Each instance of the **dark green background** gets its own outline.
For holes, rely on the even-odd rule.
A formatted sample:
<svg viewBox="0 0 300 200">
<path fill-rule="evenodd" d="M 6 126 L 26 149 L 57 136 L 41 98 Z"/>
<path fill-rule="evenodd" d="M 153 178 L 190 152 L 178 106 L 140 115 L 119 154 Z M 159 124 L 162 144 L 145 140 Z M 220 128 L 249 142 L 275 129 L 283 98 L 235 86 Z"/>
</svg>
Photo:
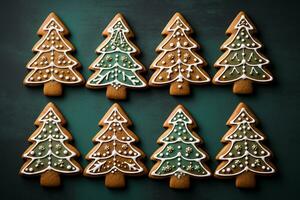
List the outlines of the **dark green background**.
<svg viewBox="0 0 300 200">
<path fill-rule="evenodd" d="M 299 61 L 299 5 L 291 1 L 256 0 L 248 1 L 241 0 L 231 1 L 220 0 L 194 1 L 145 1 L 124 0 L 120 1 L 82 1 L 78 0 L 66 1 L 46 1 L 13 0 L 1 2 L 0 60 L 1 64 L 0 95 L 0 135 L 1 168 L 0 199 L 99 199 L 112 200 L 123 199 L 197 199 L 201 200 L 216 199 L 230 199 L 234 200 L 249 199 L 281 199 L 287 196 L 294 200 L 298 196 L 299 182 L 299 146 L 300 139 L 299 124 L 300 70 Z M 79 176 L 63 178 L 63 186 L 58 189 L 47 189 L 40 187 L 38 178 L 24 178 L 17 175 L 22 163 L 21 155 L 28 146 L 27 138 L 35 129 L 33 122 L 47 103 L 51 101 L 58 105 L 68 122 L 68 128 L 75 138 L 74 144 L 84 156 L 93 145 L 91 139 L 99 129 L 98 121 L 113 103 L 105 97 L 105 90 L 89 90 L 83 87 L 65 87 L 65 96 L 57 98 L 49 98 L 44 96 L 41 88 L 27 88 L 22 85 L 22 81 L 27 71 L 24 65 L 34 56 L 30 49 L 40 39 L 35 33 L 49 12 L 54 11 L 60 16 L 71 32 L 70 40 L 78 50 L 74 55 L 83 65 L 82 73 L 86 79 L 91 73 L 87 68 L 96 57 L 95 50 L 103 39 L 101 32 L 117 12 L 122 12 L 136 35 L 134 42 L 140 47 L 142 53 L 139 59 L 148 68 L 152 61 L 158 55 L 153 51 L 163 38 L 159 34 L 175 11 L 181 12 L 190 23 L 195 32 L 194 38 L 202 45 L 201 53 L 209 64 L 206 69 L 212 77 L 216 71 L 212 66 L 215 61 L 221 54 L 219 47 L 227 37 L 223 34 L 240 9 L 246 11 L 253 20 L 259 31 L 258 37 L 265 47 L 264 52 L 271 61 L 270 69 L 276 79 L 273 84 L 256 87 L 255 94 L 248 96 L 238 96 L 231 93 L 231 86 L 213 86 L 213 85 L 194 87 L 192 96 L 176 98 L 168 95 L 168 88 L 151 88 L 139 91 L 130 91 L 128 100 L 120 103 L 134 122 L 132 129 L 141 139 L 139 145 L 149 157 L 158 146 L 155 141 L 164 130 L 162 124 L 169 114 L 177 104 L 182 103 L 193 115 L 199 126 L 198 133 L 203 137 L 206 150 L 212 158 L 208 164 L 214 170 L 218 162 L 213 159 L 222 146 L 219 140 L 228 129 L 224 124 L 240 100 L 246 102 L 255 112 L 262 123 L 261 128 L 268 137 L 267 144 L 275 155 L 274 162 L 279 170 L 276 176 L 259 178 L 257 189 L 249 191 L 235 189 L 234 180 L 222 180 L 214 179 L 193 181 L 189 191 L 176 191 L 168 188 L 168 181 L 151 180 L 146 177 L 127 179 L 127 188 L 123 190 L 109 190 L 104 187 L 103 179 L 91 179 Z M 144 161 L 149 169 L 154 164 L 148 158 Z M 81 157 L 79 162 L 85 167 L 87 162 Z M 146 76 L 148 79 L 153 72 L 148 72 Z"/>
</svg>

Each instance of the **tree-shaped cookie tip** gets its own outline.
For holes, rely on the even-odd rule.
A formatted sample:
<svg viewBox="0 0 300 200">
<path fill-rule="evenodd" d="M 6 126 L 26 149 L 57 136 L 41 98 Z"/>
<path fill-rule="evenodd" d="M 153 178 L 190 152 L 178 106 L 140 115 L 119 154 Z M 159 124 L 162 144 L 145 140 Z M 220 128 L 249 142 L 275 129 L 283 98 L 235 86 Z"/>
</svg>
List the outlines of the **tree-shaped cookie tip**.
<svg viewBox="0 0 300 200">
<path fill-rule="evenodd" d="M 150 171 L 149 176 L 151 178 L 166 178 L 170 177 L 170 188 L 181 189 L 188 188 L 190 185 L 190 176 L 198 178 L 207 177 L 211 175 L 209 168 L 204 163 L 208 158 L 207 154 L 197 146 L 202 143 L 201 138 L 192 130 L 196 128 L 196 124 L 191 116 L 185 108 L 181 105 L 178 105 L 173 111 L 165 122 L 164 127 L 168 129 L 161 135 L 157 141 L 158 144 L 162 144 L 162 146 L 153 153 L 151 159 L 157 161 Z"/>
<path fill-rule="evenodd" d="M 76 174 L 81 172 L 82 170 L 79 164 L 73 159 L 81 154 L 72 146 L 68 142 L 72 140 L 72 136 L 63 126 L 66 122 L 64 118 L 56 106 L 52 103 L 48 103 L 34 123 L 39 128 L 29 137 L 29 141 L 33 144 L 24 152 L 23 157 L 26 161 L 20 171 L 20 175 L 41 175 L 40 182 L 42 186 L 51 187 L 60 186 L 60 174 Z"/>
<path fill-rule="evenodd" d="M 265 135 L 256 128 L 258 122 L 254 114 L 246 104 L 240 103 L 235 110 L 227 122 L 227 125 L 231 127 L 221 140 L 226 146 L 221 150 L 217 156 L 217 159 L 221 161 L 215 172 L 215 176 L 219 178 L 234 177 L 236 178 L 236 187 L 241 188 L 253 188 L 256 184 L 255 175 L 269 175 L 275 173 L 275 168 L 269 160 L 272 156 L 270 150 L 261 143 L 265 140 Z"/>
<path fill-rule="evenodd" d="M 142 88 L 146 87 L 146 80 L 138 73 L 145 71 L 144 67 L 135 57 L 140 51 L 129 39 L 134 36 L 124 17 L 120 14 L 117 14 L 102 33 L 106 38 L 96 50 L 96 53 L 100 54 L 98 58 L 90 65 L 89 69 L 95 71 L 88 80 L 86 86 L 93 89 L 107 87 L 106 94 L 109 99 L 126 99 L 127 93 L 125 88 Z"/>
<path fill-rule="evenodd" d="M 189 84 L 202 84 L 210 82 L 210 78 L 208 74 L 202 69 L 206 64 L 205 60 L 201 56 L 197 54 L 196 50 L 199 49 L 199 45 L 189 36 L 193 33 L 192 29 L 188 23 L 180 13 L 176 13 L 171 19 L 163 30 L 161 34 L 166 36 L 164 40 L 160 43 L 156 50 L 159 54 L 157 58 L 153 62 L 149 68 L 156 70 L 155 71 L 150 80 L 148 85 L 155 86 L 161 86 L 165 85 L 170 84 L 170 95 L 187 95 L 190 93 L 190 89 Z"/>
<path fill-rule="evenodd" d="M 28 75 L 24 78 L 24 84 L 31 86 L 44 85 L 44 94 L 48 96 L 58 96 L 62 95 L 62 84 L 72 85 L 76 85 L 84 83 L 84 80 L 81 74 L 75 69 L 80 67 L 80 63 L 69 53 L 75 50 L 74 46 L 64 37 L 70 33 L 65 26 L 56 14 L 52 12 L 48 16 L 43 23 L 39 29 L 37 34 L 43 37 L 34 45 L 32 50 L 37 53 L 30 61 L 26 66 L 30 71 Z"/>
<path fill-rule="evenodd" d="M 220 49 L 226 52 L 215 62 L 215 67 L 220 68 L 216 74 L 213 79 L 213 84 L 225 84 L 234 83 L 233 92 L 237 94 L 249 94 L 253 92 L 253 82 L 259 83 L 263 83 L 268 82 L 273 80 L 271 73 L 266 69 L 270 61 L 262 54 L 258 51 L 262 48 L 262 45 L 254 36 L 256 29 L 254 25 L 247 16 L 244 12 L 240 12 L 233 21 L 225 33 L 231 36 L 223 43 Z"/>
<path fill-rule="evenodd" d="M 138 176 L 146 174 L 147 170 L 145 166 L 140 160 L 145 157 L 144 153 L 133 144 L 133 143 L 138 141 L 138 137 L 127 127 L 133 124 L 122 108 L 116 102 L 108 111 L 100 121 L 99 124 L 104 127 L 96 134 L 92 141 L 96 144 L 85 158 L 90 161 L 89 165 L 85 168 L 84 175 L 94 177 L 101 176 L 105 176 L 105 186 L 111 188 L 120 188 L 125 186 L 125 175 L 134 176 Z"/>
</svg>

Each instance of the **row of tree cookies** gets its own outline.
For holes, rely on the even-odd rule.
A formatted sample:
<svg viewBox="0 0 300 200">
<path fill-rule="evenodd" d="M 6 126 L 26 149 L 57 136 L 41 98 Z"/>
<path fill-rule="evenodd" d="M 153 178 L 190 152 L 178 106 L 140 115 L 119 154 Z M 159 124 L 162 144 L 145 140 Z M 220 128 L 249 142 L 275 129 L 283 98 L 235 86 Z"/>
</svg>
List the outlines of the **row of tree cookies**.
<svg viewBox="0 0 300 200">
<path fill-rule="evenodd" d="M 139 73 L 145 70 L 144 66 L 134 57 L 139 54 L 139 50 L 130 40 L 133 36 L 132 32 L 124 18 L 121 14 L 117 14 L 102 33 L 106 38 L 96 50 L 99 56 L 88 68 L 96 72 L 86 81 L 86 87 L 93 89 L 107 87 L 106 93 L 108 98 L 113 99 L 126 99 L 126 88 L 143 88 L 147 86 L 147 82 Z M 195 52 L 200 46 L 189 36 L 193 32 L 190 26 L 181 14 L 176 13 L 171 19 L 161 33 L 167 37 L 160 43 L 156 50 L 159 54 L 152 64 L 150 68 L 156 70 L 149 81 L 149 86 L 161 86 L 170 84 L 170 95 L 188 95 L 190 92 L 189 84 L 203 84 L 211 82 L 209 75 L 202 69 L 206 64 L 205 60 Z M 253 92 L 252 82 L 262 83 L 272 81 L 272 75 L 266 68 L 270 61 L 258 51 L 262 46 L 260 42 L 252 36 L 257 31 L 253 24 L 244 12 L 240 12 L 233 21 L 225 33 L 231 36 L 221 45 L 221 50 L 226 52 L 215 62 L 215 67 L 220 68 L 212 80 L 213 84 L 227 84 L 234 83 L 233 92 L 240 94 L 248 94 Z M 69 53 L 75 49 L 72 45 L 64 36 L 69 33 L 67 29 L 60 19 L 54 13 L 50 13 L 40 28 L 37 33 L 43 37 L 33 46 L 33 51 L 37 53 L 35 57 L 28 63 L 27 68 L 31 70 L 24 80 L 24 85 L 34 86 L 44 84 L 44 94 L 50 96 L 58 96 L 62 94 L 62 84 L 73 85 L 84 84 L 84 79 L 80 73 L 76 70 L 81 64 Z"/>
<path fill-rule="evenodd" d="M 119 104 L 115 103 L 98 123 L 104 127 L 92 138 L 95 145 L 85 157 L 90 162 L 84 170 L 83 175 L 91 177 L 105 176 L 105 185 L 110 188 L 120 188 L 125 186 L 125 176 L 141 176 L 147 174 L 148 170 L 141 160 L 146 155 L 132 143 L 138 141 L 138 137 L 127 127 L 133 124 Z M 170 187 L 177 189 L 190 188 L 190 177 L 197 178 L 204 178 L 213 175 L 205 162 L 209 157 L 199 146 L 203 141 L 193 130 L 197 125 L 190 114 L 182 105 L 178 105 L 163 124 L 166 130 L 156 142 L 162 146 L 155 151 L 151 157 L 156 163 L 149 172 L 149 177 L 155 179 L 170 178 Z M 226 123 L 231 127 L 220 141 L 226 145 L 219 153 L 216 158 L 221 161 L 214 173 L 216 178 L 236 178 L 236 188 L 253 188 L 256 184 L 255 175 L 270 175 L 275 173 L 275 168 L 269 160 L 272 155 L 270 150 L 261 143 L 266 138 L 256 127 L 258 121 L 256 117 L 246 104 L 240 103 Z M 23 157 L 26 161 L 20 171 L 20 175 L 41 175 L 40 184 L 49 187 L 60 186 L 60 174 L 79 174 L 83 171 L 79 163 L 73 159 L 81 154 L 67 142 L 73 139 L 71 135 L 63 126 L 66 122 L 59 110 L 53 103 L 49 103 L 40 114 L 34 124 L 39 128 L 28 138 L 33 144 L 24 152 Z"/>
</svg>

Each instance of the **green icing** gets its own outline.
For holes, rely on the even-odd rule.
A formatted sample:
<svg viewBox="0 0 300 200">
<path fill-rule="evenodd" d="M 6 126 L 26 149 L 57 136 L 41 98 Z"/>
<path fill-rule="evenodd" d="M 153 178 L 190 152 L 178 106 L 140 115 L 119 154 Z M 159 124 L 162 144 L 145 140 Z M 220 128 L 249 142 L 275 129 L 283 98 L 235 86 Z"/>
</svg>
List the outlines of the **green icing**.
<svg viewBox="0 0 300 200">
<path fill-rule="evenodd" d="M 179 119 L 181 119 L 179 120 L 183 123 L 181 124 L 186 124 L 191 123 L 191 120 L 187 117 L 189 116 L 186 116 L 183 112 L 179 111 L 179 113 L 178 111 L 172 119 L 171 118 L 171 123 L 175 122 L 178 123 Z"/>
<path fill-rule="evenodd" d="M 225 58 L 221 60 L 220 65 L 225 67 L 223 72 L 218 79 L 221 81 L 234 81 L 240 79 L 249 79 L 257 81 L 265 81 L 270 80 L 271 76 L 263 70 L 262 66 L 267 64 L 269 61 L 262 56 L 256 51 L 262 46 L 254 40 L 244 26 L 237 31 L 232 41 L 225 46 L 229 49 L 228 50 Z"/>
<path fill-rule="evenodd" d="M 99 86 L 108 85 L 110 84 L 116 88 L 122 85 L 129 87 L 144 87 L 145 84 L 136 73 L 137 70 L 141 70 L 142 68 L 135 60 L 130 54 L 131 53 L 135 52 L 135 50 L 130 44 L 125 37 L 124 32 L 129 30 L 120 22 L 118 22 L 110 29 L 111 33 L 109 40 L 105 46 L 99 50 L 103 54 L 100 55 L 98 63 L 94 67 L 96 70 L 99 69 L 99 71 L 89 82 L 90 85 Z"/>
<path fill-rule="evenodd" d="M 192 123 L 191 119 L 182 111 L 179 111 L 170 119 L 169 124 L 172 125 L 172 129 L 168 133 L 162 140 L 165 144 L 162 150 L 155 155 L 156 159 L 160 160 L 161 162 L 160 166 L 156 169 L 154 173 L 161 176 L 166 175 L 166 176 L 174 174 L 179 177 L 187 173 L 190 175 L 199 176 L 203 176 L 208 174 L 208 171 L 202 166 L 201 160 L 205 159 L 205 154 L 199 149 L 194 144 L 199 142 L 192 134 L 187 125 Z"/>
<path fill-rule="evenodd" d="M 263 156 L 267 155 L 267 152 L 263 149 L 259 143 L 260 142 L 247 140 L 243 140 L 241 141 L 235 141 L 232 147 L 228 153 L 223 157 L 226 158 L 232 158 L 239 157 L 245 155 L 246 151 L 252 155 L 255 156 L 263 157 Z"/>
<path fill-rule="evenodd" d="M 127 39 L 124 34 L 124 30 L 120 29 L 115 29 L 117 30 L 113 30 L 113 32 L 109 41 L 101 50 L 101 52 L 108 52 L 115 51 L 116 49 L 120 51 L 127 52 L 133 52 L 134 50 L 133 48 L 127 40 Z"/>
<path fill-rule="evenodd" d="M 247 123 L 241 123 L 238 125 L 236 130 L 228 136 L 228 139 L 233 140 L 240 140 L 244 138 L 248 139 L 249 140 L 262 140 L 263 138 L 258 134 L 253 131 L 253 129 L 250 124 L 246 122 Z"/>
<path fill-rule="evenodd" d="M 256 130 L 250 126 L 256 122 L 249 122 L 249 120 L 254 119 L 250 115 L 245 112 L 240 113 L 234 121 L 236 128 L 233 132 L 226 137 L 226 141 L 229 141 L 231 144 L 230 149 L 226 153 L 221 156 L 221 160 L 226 160 L 228 161 L 225 166 L 220 169 L 218 173 L 224 175 L 237 174 L 249 169 L 258 173 L 271 173 L 273 169 L 266 163 L 265 158 L 270 156 L 270 152 L 265 148 L 261 145 L 259 141 L 265 139 L 255 131 Z"/>
<path fill-rule="evenodd" d="M 272 171 L 272 168 L 266 163 L 264 159 L 255 157 L 250 155 L 243 157 L 242 158 L 229 161 L 220 173 L 223 174 L 234 174 L 241 173 L 246 167 L 251 170 L 257 173 L 267 173 Z"/>
<path fill-rule="evenodd" d="M 243 27 L 239 29 L 235 35 L 233 41 L 232 41 L 227 45 L 225 46 L 231 49 L 236 50 L 240 48 L 244 45 L 244 46 L 252 49 L 256 49 L 260 47 L 261 45 L 254 40 L 251 36 L 247 29 L 244 27 Z"/>
<path fill-rule="evenodd" d="M 177 171 L 176 170 L 180 169 L 184 172 L 182 173 L 187 173 L 195 175 L 203 175 L 207 174 L 207 172 L 200 163 L 199 161 L 193 161 L 195 160 L 190 161 L 183 158 L 178 158 L 176 159 L 164 161 L 157 170 L 156 173 L 159 175 L 169 174 L 173 174 Z"/>
<path fill-rule="evenodd" d="M 191 143 L 175 142 L 176 143 L 167 144 L 164 148 L 157 156 L 157 158 L 162 158 L 171 159 L 171 161 L 173 157 L 181 157 L 181 156 L 188 159 L 197 159 L 202 158 L 204 157 L 200 151 L 192 144 Z M 180 155 L 177 154 L 180 153 Z"/>
<path fill-rule="evenodd" d="M 179 138 L 180 138 L 185 142 L 190 142 L 190 143 L 195 141 L 195 139 L 191 134 L 187 127 L 185 122 L 177 122 L 174 126 L 173 128 L 168 135 L 168 136 L 163 139 L 164 142 L 171 142 L 175 141 Z"/>
<path fill-rule="evenodd" d="M 58 117 L 51 112 L 49 112 L 45 117 L 41 119 L 43 123 L 42 127 L 37 135 L 33 138 L 36 142 L 34 147 L 26 154 L 28 158 L 32 159 L 30 163 L 26 166 L 25 171 L 27 173 L 38 173 L 49 167 L 54 170 L 56 170 L 59 172 L 71 172 L 77 170 L 74 164 L 69 161 L 70 157 L 72 157 L 74 153 L 69 150 L 64 143 L 67 139 L 67 138 L 63 133 L 60 128 L 57 122 Z"/>
</svg>

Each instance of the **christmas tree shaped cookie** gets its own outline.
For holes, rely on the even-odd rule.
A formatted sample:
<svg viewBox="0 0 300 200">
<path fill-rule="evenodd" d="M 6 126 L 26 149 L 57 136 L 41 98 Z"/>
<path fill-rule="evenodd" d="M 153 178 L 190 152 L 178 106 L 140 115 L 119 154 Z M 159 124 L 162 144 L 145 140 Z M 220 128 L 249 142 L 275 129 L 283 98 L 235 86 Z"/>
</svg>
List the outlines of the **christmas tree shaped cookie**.
<svg viewBox="0 0 300 200">
<path fill-rule="evenodd" d="M 62 126 L 66 124 L 65 119 L 53 103 L 48 103 L 35 122 L 35 125 L 39 127 L 29 138 L 29 142 L 34 143 L 24 152 L 23 157 L 26 161 L 20 170 L 20 174 L 29 176 L 36 175 L 41 175 L 40 182 L 42 186 L 51 187 L 60 186 L 60 174 L 79 174 L 82 170 L 79 164 L 73 159 L 81 154 L 71 145 L 67 142 L 72 140 L 71 134 Z"/>
<path fill-rule="evenodd" d="M 26 66 L 30 71 L 28 75 L 25 77 L 24 82 L 25 85 L 32 86 L 44 85 L 44 94 L 48 96 L 58 96 L 62 95 L 62 84 L 71 85 L 76 85 L 83 84 L 84 80 L 80 73 L 75 69 L 80 67 L 80 63 L 69 53 L 75 50 L 74 46 L 64 37 L 70 33 L 55 13 L 50 13 L 39 29 L 37 34 L 43 37 L 35 44 L 32 51 L 37 53 Z"/>
<path fill-rule="evenodd" d="M 196 126 L 196 124 L 191 116 L 188 112 L 182 105 L 178 105 L 173 111 L 164 124 L 164 127 L 168 129 L 161 135 L 157 141 L 158 144 L 164 144 L 159 149 L 155 151 L 151 158 L 151 159 L 158 162 L 152 167 L 148 177 L 157 179 L 170 177 L 170 188 L 180 189 L 189 188 L 190 184 L 190 177 L 200 178 L 207 177 L 211 175 L 209 168 L 204 163 L 208 158 L 207 154 L 197 146 L 203 141 L 193 130 Z"/>
<path fill-rule="evenodd" d="M 256 184 L 255 175 L 270 175 L 276 172 L 273 164 L 269 160 L 272 154 L 270 150 L 261 143 L 261 142 L 265 140 L 265 136 L 256 127 L 258 121 L 255 116 L 246 104 L 240 103 L 235 110 L 227 122 L 227 126 L 232 126 L 224 136 L 221 141 L 227 145 L 218 153 L 217 158 L 218 160 L 222 161 L 215 171 L 215 176 L 219 178 L 229 178 L 236 177 L 236 187 L 241 188 L 253 188 Z"/>
<path fill-rule="evenodd" d="M 140 53 L 139 49 L 128 39 L 132 38 L 134 36 L 123 16 L 121 14 L 117 14 L 102 33 L 106 38 L 100 45 L 96 50 L 96 53 L 100 54 L 98 58 L 90 65 L 89 69 L 95 71 L 93 75 L 89 79 L 86 84 L 86 87 L 94 89 L 99 88 L 107 87 L 106 96 L 111 99 L 126 99 L 127 93 L 125 88 L 141 88 L 146 87 L 146 82 L 144 78 L 138 73 L 144 71 L 145 71 L 144 67 L 134 56 Z"/>
<path fill-rule="evenodd" d="M 256 31 L 256 29 L 253 24 L 244 12 L 240 12 L 234 20 L 229 27 L 225 33 L 231 36 L 223 43 L 220 49 L 226 52 L 215 62 L 215 67 L 220 68 L 216 74 L 213 79 L 213 84 L 227 84 L 234 83 L 233 92 L 237 94 L 249 94 L 253 92 L 253 82 L 258 83 L 262 83 L 269 82 L 273 80 L 271 73 L 265 68 L 269 65 L 269 60 L 258 51 L 262 48 L 261 43 L 253 36 Z"/>
<path fill-rule="evenodd" d="M 109 188 L 120 188 L 125 187 L 125 175 L 132 176 L 140 176 L 146 174 L 147 170 L 145 166 L 141 161 L 141 158 L 145 157 L 144 153 L 132 144 L 138 141 L 138 137 L 131 131 L 128 128 L 132 123 L 123 110 L 116 102 L 108 111 L 100 121 L 99 125 L 104 126 L 96 135 L 93 140 L 96 144 L 91 151 L 87 154 L 86 159 L 91 161 L 84 171 L 84 175 L 92 177 L 105 176 L 105 186 Z"/>
<path fill-rule="evenodd" d="M 189 84 L 202 84 L 210 82 L 210 78 L 206 72 L 202 69 L 206 64 L 205 60 L 195 52 L 200 47 L 190 36 L 193 31 L 191 27 L 180 13 L 176 13 L 171 19 L 163 30 L 161 34 L 167 36 L 159 45 L 155 50 L 160 54 L 158 56 L 151 65 L 149 69 L 154 69 L 155 71 L 150 80 L 148 85 L 155 86 L 161 86 L 165 85 L 170 84 L 170 95 L 186 95 L 190 94 L 190 88 Z"/>
</svg>

